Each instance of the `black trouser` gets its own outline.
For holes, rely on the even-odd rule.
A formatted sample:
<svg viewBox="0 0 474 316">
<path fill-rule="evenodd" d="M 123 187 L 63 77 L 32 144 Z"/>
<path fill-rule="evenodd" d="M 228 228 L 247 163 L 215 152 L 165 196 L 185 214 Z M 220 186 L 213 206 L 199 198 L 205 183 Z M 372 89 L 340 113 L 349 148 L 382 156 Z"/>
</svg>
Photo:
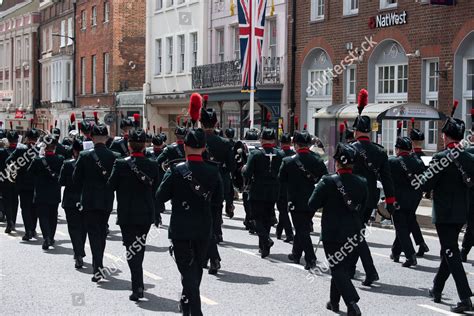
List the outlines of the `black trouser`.
<svg viewBox="0 0 474 316">
<path fill-rule="evenodd" d="M 36 229 L 38 218 L 37 210 L 33 202 L 34 190 L 22 191 L 19 192 L 21 212 L 26 232 L 30 231 L 31 232 L 35 231 Z"/>
<path fill-rule="evenodd" d="M 306 263 L 312 262 L 316 260 L 316 256 L 314 250 L 310 234 L 311 228 L 311 221 L 313 217 L 313 212 L 302 212 L 292 211 L 291 215 L 295 229 L 295 234 L 293 243 L 292 254 L 298 259 L 302 257 L 303 250 L 305 254 L 305 259 Z"/>
<path fill-rule="evenodd" d="M 224 194 L 226 206 L 226 209 L 233 205 L 234 197 L 234 191 L 233 186 L 232 177 L 230 173 L 226 173 L 226 174 L 227 175 L 223 176 L 224 186 Z"/>
<path fill-rule="evenodd" d="M 251 211 L 251 203 L 249 199 L 249 193 L 246 191 L 244 191 L 242 196 L 245 215 L 244 224 L 254 229 L 254 227 L 252 227 L 251 222 L 253 219 Z"/>
<path fill-rule="evenodd" d="M 451 274 L 455 282 L 458 294 L 461 300 L 470 298 L 472 295 L 461 259 L 458 243 L 459 235 L 463 226 L 462 224 L 435 224 L 441 247 L 440 255 L 441 259 L 440 266 L 434 280 L 434 285 L 433 290 L 437 293 L 442 293 L 445 283 Z"/>
<path fill-rule="evenodd" d="M 259 237 L 259 245 L 260 249 L 263 249 L 269 245 L 270 239 L 270 235 L 271 221 L 274 213 L 274 209 L 275 201 L 260 201 L 252 200 L 251 203 L 252 214 L 255 220 L 256 224 L 256 232 Z"/>
<path fill-rule="evenodd" d="M 8 222 L 12 222 L 15 226 L 16 223 L 18 208 L 19 201 L 18 196 L 18 192 L 17 192 L 15 187 L 11 186 L 11 187 L 2 188 L 3 192 L 3 200 L 5 208 L 5 213 Z"/>
<path fill-rule="evenodd" d="M 211 205 L 213 217 L 213 232 L 210 239 L 208 243 L 208 250 L 207 259 L 214 260 L 218 259 L 219 260 L 221 259 L 219 254 L 217 245 L 218 235 L 222 235 L 222 204 Z"/>
<path fill-rule="evenodd" d="M 284 229 L 286 237 L 294 236 L 293 235 L 292 224 L 290 220 L 288 209 L 288 201 L 285 199 L 281 199 L 277 202 L 277 206 L 279 213 L 279 220 L 276 228 L 277 232 L 277 234 L 281 234 L 281 233 Z"/>
<path fill-rule="evenodd" d="M 373 275 L 377 274 L 376 268 L 375 268 L 369 247 L 363 233 L 365 230 L 365 224 L 357 236 L 358 243 L 355 251 L 353 256 L 350 257 L 351 265 L 351 273 L 355 273 L 356 266 L 360 256 L 366 276 Z"/>
<path fill-rule="evenodd" d="M 416 213 L 416 209 L 413 213 L 413 210 L 409 215 L 408 213 L 409 218 L 410 228 L 409 228 L 414 240 L 416 245 L 420 245 L 424 243 L 425 243 L 420 227 L 417 221 Z"/>
<path fill-rule="evenodd" d="M 54 240 L 54 238 L 57 226 L 58 212 L 58 203 L 56 204 L 39 204 L 35 205 L 38 211 L 39 215 L 39 219 L 41 231 L 44 239 L 50 238 L 48 239 Z"/>
<path fill-rule="evenodd" d="M 462 247 L 469 251 L 471 250 L 471 249 L 474 245 L 474 219 L 472 219 L 468 222 L 467 227 L 463 238 Z"/>
<path fill-rule="evenodd" d="M 68 230 L 73 248 L 74 252 L 74 258 L 81 258 L 85 257 L 85 252 L 84 248 L 87 235 L 84 212 L 80 211 L 76 208 L 66 208 L 65 210 Z"/>
<path fill-rule="evenodd" d="M 173 240 L 174 255 L 178 269 L 181 275 L 183 288 L 181 302 L 188 302 L 185 309 L 189 308 L 191 315 L 202 315 L 200 295 L 200 287 L 203 271 L 203 266 L 207 252 L 208 242 L 207 240 Z"/>
<path fill-rule="evenodd" d="M 139 288 L 144 289 L 143 274 L 143 263 L 145 252 L 146 238 L 149 231 L 151 225 L 120 225 L 122 236 L 123 244 L 130 255 L 127 256 L 127 262 L 131 271 L 132 291 L 137 293 Z"/>
<path fill-rule="evenodd" d="M 330 300 L 332 304 L 339 304 L 341 295 L 346 305 L 353 302 L 357 303 L 360 299 L 356 290 L 351 281 L 350 272 L 350 261 L 352 254 L 346 254 L 344 251 L 344 243 L 324 241 L 323 245 L 327 259 L 331 267 L 331 274 L 332 276 L 330 290 Z M 343 259 L 341 261 L 335 260 L 341 256 L 341 254 Z"/>
<path fill-rule="evenodd" d="M 84 213 L 86 228 L 89 239 L 93 260 L 92 259 L 93 271 L 94 274 L 100 271 L 99 269 L 103 267 L 103 257 L 105 249 L 106 241 L 107 220 L 109 216 L 109 212 L 106 210 L 85 210 Z"/>
<path fill-rule="evenodd" d="M 403 250 L 406 258 L 411 258 L 415 253 L 415 252 L 410 236 L 410 229 L 412 225 L 411 221 L 414 219 L 409 215 L 411 211 L 407 210 L 401 209 L 394 212 L 393 217 L 394 224 L 396 232 L 396 237 L 393 243 L 392 248 L 392 252 L 394 256 L 399 256 Z"/>
</svg>

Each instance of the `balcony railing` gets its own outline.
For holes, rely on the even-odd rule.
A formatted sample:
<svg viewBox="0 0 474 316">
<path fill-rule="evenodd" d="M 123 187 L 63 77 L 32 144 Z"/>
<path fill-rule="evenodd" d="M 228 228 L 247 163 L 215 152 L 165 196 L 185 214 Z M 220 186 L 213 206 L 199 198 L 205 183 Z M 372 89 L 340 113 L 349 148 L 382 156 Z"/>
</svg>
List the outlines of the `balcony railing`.
<svg viewBox="0 0 474 316">
<path fill-rule="evenodd" d="M 195 67 L 192 68 L 192 85 L 193 89 L 200 89 L 222 87 L 240 87 L 242 81 L 240 60 L 233 60 L 235 61 L 230 61 L 213 64 L 209 64 Z M 260 64 L 257 79 L 257 88 L 259 85 L 274 84 L 278 84 L 282 82 L 281 73 L 281 67 L 283 63 L 283 57 L 262 57 L 262 63 Z"/>
</svg>

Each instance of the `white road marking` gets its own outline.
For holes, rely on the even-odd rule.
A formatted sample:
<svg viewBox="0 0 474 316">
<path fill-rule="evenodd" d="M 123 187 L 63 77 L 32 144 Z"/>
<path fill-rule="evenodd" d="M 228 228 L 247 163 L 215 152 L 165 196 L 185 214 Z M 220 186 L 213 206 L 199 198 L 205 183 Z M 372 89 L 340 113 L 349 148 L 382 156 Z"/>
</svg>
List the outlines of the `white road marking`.
<svg viewBox="0 0 474 316">
<path fill-rule="evenodd" d="M 385 258 L 389 258 L 390 260 L 390 256 L 374 252 L 372 252 L 373 255 Z"/>
<path fill-rule="evenodd" d="M 218 305 L 218 303 L 202 295 L 200 295 L 201 299 L 201 301 L 207 305 Z"/>
<path fill-rule="evenodd" d="M 162 278 L 152 273 L 145 270 L 144 269 L 143 274 L 146 276 L 151 278 L 155 280 L 162 280 Z"/>
<path fill-rule="evenodd" d="M 430 305 L 420 304 L 417 305 L 423 308 L 428 309 L 429 309 L 433 311 L 447 315 L 459 315 L 454 313 L 453 313 L 449 311 L 444 310 Z"/>
<path fill-rule="evenodd" d="M 258 257 L 257 256 L 257 254 L 250 251 L 245 250 L 233 247 L 228 247 L 226 248 L 230 248 L 243 253 L 254 256 Z"/>
<path fill-rule="evenodd" d="M 56 234 L 61 235 L 59 236 L 67 237 L 68 235 L 61 231 L 56 231 Z"/>
</svg>

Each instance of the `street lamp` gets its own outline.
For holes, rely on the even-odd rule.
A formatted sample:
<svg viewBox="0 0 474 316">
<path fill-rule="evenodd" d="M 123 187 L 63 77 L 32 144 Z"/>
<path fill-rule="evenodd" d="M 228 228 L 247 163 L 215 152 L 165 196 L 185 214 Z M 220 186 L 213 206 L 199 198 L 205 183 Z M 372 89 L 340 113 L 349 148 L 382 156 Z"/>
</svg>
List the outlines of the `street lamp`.
<svg viewBox="0 0 474 316">
<path fill-rule="evenodd" d="M 76 41 L 75 37 L 64 35 L 57 33 L 52 33 L 52 36 L 57 37 L 61 37 L 70 39 L 73 43 L 73 68 L 72 72 L 73 80 L 72 79 L 73 85 L 72 93 L 73 95 L 73 102 L 72 106 L 75 107 L 76 107 Z"/>
</svg>

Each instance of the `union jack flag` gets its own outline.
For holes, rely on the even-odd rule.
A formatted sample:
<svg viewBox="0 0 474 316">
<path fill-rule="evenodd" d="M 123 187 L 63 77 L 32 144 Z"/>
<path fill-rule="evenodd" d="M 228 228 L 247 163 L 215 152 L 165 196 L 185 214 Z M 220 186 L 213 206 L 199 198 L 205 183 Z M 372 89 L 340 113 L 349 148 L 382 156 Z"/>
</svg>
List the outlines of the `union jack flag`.
<svg viewBox="0 0 474 316">
<path fill-rule="evenodd" d="M 263 43 L 265 28 L 265 17 L 267 2 L 267 0 L 238 0 L 238 15 L 239 23 L 240 45 L 242 79 L 242 92 L 256 91 L 256 84 L 257 74 L 261 60 Z M 252 54 L 255 54 L 255 64 L 251 66 Z M 254 31 L 252 35 L 252 27 L 254 24 Z M 255 36 L 255 41 L 251 38 Z"/>
</svg>

